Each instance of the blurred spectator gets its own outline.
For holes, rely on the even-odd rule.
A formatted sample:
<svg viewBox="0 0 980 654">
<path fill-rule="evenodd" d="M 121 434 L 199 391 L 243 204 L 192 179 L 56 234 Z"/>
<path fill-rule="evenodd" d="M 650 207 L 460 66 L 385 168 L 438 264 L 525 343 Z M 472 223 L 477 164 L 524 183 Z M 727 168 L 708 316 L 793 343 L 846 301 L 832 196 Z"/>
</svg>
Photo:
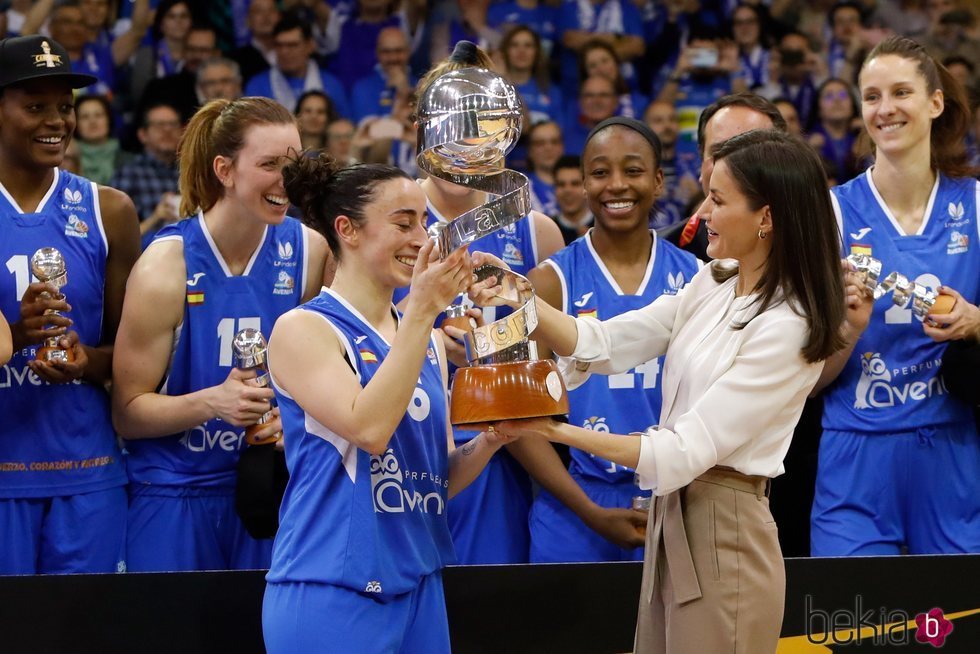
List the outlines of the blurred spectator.
<svg viewBox="0 0 980 654">
<path fill-rule="evenodd" d="M 790 99 L 781 96 L 773 99 L 772 102 L 776 107 L 786 123 L 786 130 L 790 135 L 802 138 L 804 135 L 798 112 Z"/>
<path fill-rule="evenodd" d="M 355 156 L 353 150 L 355 131 L 355 126 L 351 121 L 345 118 L 339 118 L 327 124 L 327 133 L 326 152 L 343 167 L 360 162 Z"/>
<path fill-rule="evenodd" d="M 390 115 L 385 117 L 368 117 L 358 125 L 352 143 L 352 150 L 356 152 L 355 157 L 366 163 L 384 163 L 398 167 L 414 178 L 419 176 L 416 158 L 417 131 L 413 118 L 414 91 L 410 90 L 396 92 L 393 106 Z"/>
<path fill-rule="evenodd" d="M 451 53 L 458 41 L 463 40 L 472 41 L 486 51 L 496 50 L 501 35 L 489 26 L 487 19 L 489 0 L 455 0 L 457 1 L 443 3 L 442 12 L 433 14 L 430 23 L 431 40 L 429 53 L 431 61 L 441 61 Z"/>
<path fill-rule="evenodd" d="M 22 34 L 22 29 L 28 13 L 32 5 L 33 0 L 11 0 L 8 7 L 4 13 L 6 18 L 7 24 L 6 37 L 18 36 Z"/>
<path fill-rule="evenodd" d="M 161 0 L 156 10 L 151 35 L 151 42 L 138 50 L 132 63 L 131 96 L 138 101 L 142 98 L 147 85 L 151 80 L 179 73 L 184 64 L 186 40 L 193 24 L 193 16 L 190 4 L 187 0 Z"/>
<path fill-rule="evenodd" d="M 18 29 L 23 35 L 43 32 L 42 24 L 48 20 L 47 28 L 52 38 L 62 43 L 65 37 L 74 45 L 68 49 L 74 72 L 91 74 L 99 78 L 99 82 L 87 88 L 85 92 L 103 94 L 112 99 L 120 80 L 117 69 L 125 65 L 140 45 L 151 22 L 152 16 L 149 7 L 149 0 L 134 0 L 132 15 L 128 28 L 115 37 L 107 28 L 109 9 L 107 0 L 60 0 L 56 5 L 54 0 L 37 0 L 30 8 Z"/>
<path fill-rule="evenodd" d="M 377 54 L 377 46 L 381 31 L 387 27 L 403 30 L 407 49 L 407 27 L 399 14 L 395 12 L 395 4 L 389 0 L 356 0 L 353 12 L 343 20 L 338 47 L 330 60 L 330 68 L 335 71 L 348 93 L 359 80 L 373 72 L 380 59 Z M 403 65 L 407 64 L 408 52 L 406 48 Z"/>
<path fill-rule="evenodd" d="M 408 67 L 410 48 L 408 39 L 401 27 L 389 26 L 381 29 L 378 34 L 375 49 L 377 63 L 372 71 L 355 83 L 351 96 L 354 122 L 359 124 L 369 116 L 389 116 L 394 108 L 396 94 L 400 92 L 407 93 L 413 89 L 416 82 Z"/>
<path fill-rule="evenodd" d="M 537 0 L 507 0 L 491 4 L 487 12 L 487 22 L 489 27 L 503 33 L 517 26 L 525 26 L 530 29 L 535 36 L 541 42 L 539 48 L 544 58 L 548 58 L 554 50 L 554 44 L 558 19 L 557 8 Z M 501 42 L 501 50 L 505 46 Z"/>
<path fill-rule="evenodd" d="M 310 90 L 322 90 L 331 98 L 338 113 L 344 117 L 351 116 L 346 92 L 337 78 L 319 67 L 312 58 L 315 48 L 310 25 L 298 19 L 295 15 L 286 13 L 274 27 L 274 39 L 277 61 L 273 67 L 257 75 L 247 82 L 245 92 L 246 96 L 261 96 L 274 99 L 286 107 L 295 107 L 298 97 L 304 92 Z"/>
<path fill-rule="evenodd" d="M 552 84 L 548 74 L 548 63 L 538 35 L 527 25 L 519 25 L 508 30 L 501 40 L 500 49 L 503 65 L 503 76 L 514 85 L 523 100 L 529 116 L 529 124 L 548 120 L 561 121 L 563 112 L 562 108 L 561 93 L 557 86 Z"/>
<path fill-rule="evenodd" d="M 651 128 L 661 141 L 662 151 L 660 166 L 663 172 L 664 186 L 664 193 L 654 204 L 654 214 L 651 219 L 651 227 L 658 229 L 672 225 L 686 219 L 689 213 L 687 207 L 700 190 L 696 176 L 690 171 L 680 175 L 678 171 L 676 146 L 679 135 L 679 123 L 675 106 L 667 102 L 655 100 L 651 102 L 644 113 L 643 120 Z"/>
<path fill-rule="evenodd" d="M 799 32 L 789 32 L 782 37 L 779 49 L 772 52 L 771 60 L 770 83 L 759 92 L 766 98 L 788 97 L 795 107 L 800 118 L 801 124 L 805 125 L 809 123 L 816 94 L 816 88 L 826 77 L 826 67 L 821 57 L 812 51 L 808 37 Z"/>
<path fill-rule="evenodd" d="M 586 78 L 582 83 L 577 102 L 571 108 L 571 112 L 565 123 L 564 134 L 565 153 L 581 156 L 587 135 L 595 125 L 604 120 L 615 115 L 618 104 L 618 97 L 614 84 L 610 79 L 600 76 Z"/>
<path fill-rule="evenodd" d="M 977 90 L 974 82 L 976 71 L 976 63 L 964 57 L 958 56 L 953 56 L 944 58 L 942 62 L 951 74 L 966 90 L 972 103 L 976 103 L 977 99 Z"/>
<path fill-rule="evenodd" d="M 320 90 L 312 90 L 304 93 L 300 97 L 295 108 L 295 113 L 302 146 L 304 151 L 314 155 L 326 147 L 327 137 L 327 124 L 336 119 L 330 98 Z"/>
<path fill-rule="evenodd" d="M 862 21 L 862 8 L 859 3 L 848 0 L 835 3 L 828 14 L 827 20 L 831 31 L 831 36 L 827 44 L 825 55 L 829 75 L 844 80 L 848 83 L 856 83 L 856 73 L 870 48 L 864 37 Z"/>
<path fill-rule="evenodd" d="M 600 75 L 608 78 L 613 81 L 618 95 L 619 105 L 617 111 L 618 115 L 639 119 L 647 103 L 647 99 L 636 91 L 632 84 L 627 81 L 622 74 L 623 68 L 614 48 L 605 41 L 593 39 L 582 46 L 579 55 L 579 78 L 583 79 L 595 75 Z"/>
<path fill-rule="evenodd" d="M 197 71 L 195 92 L 201 105 L 215 99 L 224 99 L 233 100 L 242 96 L 242 78 L 238 64 L 234 61 L 226 58 L 216 57 L 207 60 L 201 63 Z"/>
<path fill-rule="evenodd" d="M 563 154 L 562 132 L 558 124 L 553 121 L 545 121 L 533 125 L 527 130 L 528 144 L 528 177 L 531 182 L 531 207 L 553 218 L 558 212 L 554 183 L 554 167 L 557 161 Z"/>
<path fill-rule="evenodd" d="M 925 0 L 877 0 L 872 16 L 872 21 L 887 30 L 908 37 L 917 38 L 925 34 L 929 27 L 929 17 L 925 10 Z"/>
<path fill-rule="evenodd" d="M 219 55 L 216 32 L 207 24 L 194 24 L 185 36 L 183 63 L 178 72 L 154 79 L 149 82 L 139 100 L 139 107 L 164 102 L 172 104 L 180 112 L 182 121 L 187 122 L 204 102 L 204 98 L 197 93 L 197 73 L 202 63 Z"/>
<path fill-rule="evenodd" d="M 276 63 L 276 57 L 274 43 L 274 29 L 281 16 L 275 0 L 252 0 L 248 6 L 247 23 L 251 38 L 248 43 L 232 51 L 230 57 L 238 63 L 240 67 L 242 79 L 247 81 L 259 73 L 267 70 Z"/>
<path fill-rule="evenodd" d="M 815 148 L 822 158 L 830 162 L 836 174 L 835 181 L 839 184 L 846 182 L 860 172 L 854 150 L 861 123 L 858 103 L 849 84 L 839 78 L 829 78 L 818 88 L 814 107 L 811 113 L 814 117 L 813 123 L 807 129 L 809 143 Z"/>
<path fill-rule="evenodd" d="M 555 165 L 555 191 L 558 210 L 557 215 L 553 216 L 560 229 L 564 242 L 567 245 L 586 233 L 594 221 L 594 216 L 589 208 L 584 189 L 584 181 L 580 157 L 567 155 L 559 158 Z"/>
<path fill-rule="evenodd" d="M 113 117 L 108 99 L 100 95 L 84 95 L 77 98 L 75 108 L 77 123 L 73 141 L 77 146 L 80 164 L 77 173 L 84 176 L 101 185 L 108 185 L 115 172 L 129 157 L 121 148 L 118 139 L 113 137 Z"/>
<path fill-rule="evenodd" d="M 126 193 L 134 202 L 140 220 L 141 244 L 144 248 L 160 228 L 179 219 L 177 208 L 178 196 L 178 183 L 177 148 L 181 134 L 182 124 L 178 110 L 170 104 L 160 103 L 146 107 L 137 135 L 143 147 L 143 151 L 116 171 L 109 185 Z"/>
<path fill-rule="evenodd" d="M 732 21 L 733 38 L 738 49 L 739 68 L 737 74 L 744 81 L 747 91 L 762 87 L 768 83 L 768 77 L 770 61 L 769 42 L 770 35 L 763 31 L 765 13 L 759 4 L 740 3 L 734 11 Z"/>
<path fill-rule="evenodd" d="M 980 62 L 980 40 L 970 33 L 976 26 L 976 17 L 966 8 L 956 8 L 955 3 L 944 0 L 928 0 L 927 5 L 930 12 L 930 17 L 934 22 L 928 35 L 918 40 L 937 61 L 954 56 L 961 57 L 971 62 Z"/>
<path fill-rule="evenodd" d="M 697 128 L 699 117 L 704 109 L 725 95 L 744 89 L 746 81 L 734 75 L 739 67 L 737 46 L 733 43 L 722 40 L 716 30 L 702 26 L 690 30 L 688 42 L 681 50 L 674 70 L 656 98 L 661 101 L 671 103 L 676 107 L 679 123 L 679 132 L 676 148 L 676 167 L 678 177 L 696 177 L 700 168 L 697 139 Z"/>
<path fill-rule="evenodd" d="M 570 98 L 579 87 L 577 56 L 589 40 L 598 39 L 607 42 L 614 48 L 619 60 L 627 65 L 629 72 L 623 76 L 631 79 L 633 62 L 644 54 L 644 45 L 641 15 L 636 5 L 630 0 L 564 0 L 559 11 L 558 33 L 562 47 L 560 63 L 560 78 L 563 92 Z"/>
<path fill-rule="evenodd" d="M 967 136 L 967 151 L 970 163 L 973 167 L 980 167 L 980 102 L 973 107 L 973 122 Z"/>
</svg>

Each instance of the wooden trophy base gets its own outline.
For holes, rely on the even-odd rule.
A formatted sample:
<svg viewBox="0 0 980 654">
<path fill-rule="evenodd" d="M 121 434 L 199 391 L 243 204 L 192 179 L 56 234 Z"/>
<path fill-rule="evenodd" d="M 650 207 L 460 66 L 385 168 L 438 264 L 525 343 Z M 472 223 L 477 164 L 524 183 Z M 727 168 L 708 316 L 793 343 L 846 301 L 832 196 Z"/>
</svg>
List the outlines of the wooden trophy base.
<svg viewBox="0 0 980 654">
<path fill-rule="evenodd" d="M 450 417 L 452 425 L 482 431 L 491 423 L 504 420 L 563 415 L 569 412 L 568 393 L 554 360 L 539 360 L 487 365 L 478 365 L 458 369 L 455 374 L 451 398 Z"/>
<path fill-rule="evenodd" d="M 75 355 L 73 349 L 66 349 L 56 346 L 43 346 L 37 350 L 35 359 L 44 362 L 63 361 L 69 363 L 75 362 Z"/>
</svg>

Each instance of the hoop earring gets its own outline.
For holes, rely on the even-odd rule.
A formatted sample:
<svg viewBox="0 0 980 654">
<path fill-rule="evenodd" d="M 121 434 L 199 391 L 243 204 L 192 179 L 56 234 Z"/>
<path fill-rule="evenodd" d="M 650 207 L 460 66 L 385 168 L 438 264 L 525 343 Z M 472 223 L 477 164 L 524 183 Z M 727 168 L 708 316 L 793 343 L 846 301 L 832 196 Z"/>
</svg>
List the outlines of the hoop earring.
<svg viewBox="0 0 980 654">
<path fill-rule="evenodd" d="M 760 228 L 758 232 L 758 237 L 763 240 L 767 238 L 768 234 L 767 232 Z"/>
</svg>

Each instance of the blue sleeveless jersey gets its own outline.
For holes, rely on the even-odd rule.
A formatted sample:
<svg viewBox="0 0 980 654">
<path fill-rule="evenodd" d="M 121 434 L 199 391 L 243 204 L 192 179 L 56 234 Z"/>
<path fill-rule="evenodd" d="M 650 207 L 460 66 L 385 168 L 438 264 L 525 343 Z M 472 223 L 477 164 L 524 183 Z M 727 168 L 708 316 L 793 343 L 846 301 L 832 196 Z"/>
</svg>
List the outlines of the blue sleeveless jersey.
<svg viewBox="0 0 980 654">
<path fill-rule="evenodd" d="M 100 490 L 125 484 L 125 473 L 111 422 L 108 394 L 102 386 L 80 381 L 67 384 L 48 385 L 31 372 L 26 363 L 35 358 L 38 343 L 15 353 L 10 361 L 0 369 L 0 480 L 0 497 L 48 497 Z M 30 283 L 36 281 L 30 272 L 30 258 L 39 247 L 56 247 L 64 257 L 68 283 L 62 290 L 72 308 L 68 315 L 81 343 L 94 347 L 101 343 L 106 262 L 108 247 L 101 216 L 97 186 L 89 180 L 55 169 L 53 183 L 34 213 L 23 213 L 6 189 L 0 186 L 0 258 L 5 265 L 0 284 L 0 309 L 11 323 L 19 319 L 20 301 Z"/>
<path fill-rule="evenodd" d="M 930 340 L 908 306 L 896 306 L 890 293 L 875 303 L 871 319 L 841 374 L 825 394 L 824 429 L 869 432 L 895 432 L 912 430 L 926 426 L 973 421 L 968 405 L 949 396 L 938 373 L 946 345 Z M 882 277 L 895 270 L 932 290 L 943 284 L 955 289 L 974 305 L 980 300 L 980 248 L 978 244 L 978 199 L 980 183 L 973 179 L 953 179 L 940 175 L 929 201 L 919 233 L 905 236 L 872 184 L 870 170 L 846 184 L 833 189 L 845 255 L 855 252 L 869 254 L 882 262 Z"/>
<path fill-rule="evenodd" d="M 307 249 L 302 224 L 288 216 L 281 225 L 267 226 L 261 244 L 241 276 L 232 275 L 212 240 L 202 217 L 197 215 L 161 229 L 153 241 L 182 240 L 187 273 L 187 291 L 182 322 L 176 331 L 172 360 L 159 392 L 175 397 L 223 383 L 234 365 L 232 343 L 236 333 L 245 328 L 257 328 L 268 338 L 277 317 L 300 304 L 305 280 Z M 160 438 L 127 440 L 129 479 L 138 484 L 234 488 L 238 454 L 243 444 L 244 430 L 216 417 L 183 433 Z"/>
<path fill-rule="evenodd" d="M 699 265 L 695 257 L 653 234 L 652 250 L 644 278 L 635 294 L 624 294 L 592 246 L 590 231 L 545 261 L 557 272 L 562 288 L 563 302 L 562 311 L 573 316 L 590 316 L 605 320 L 629 311 L 647 306 L 663 294 L 676 294 L 697 272 Z M 663 357 L 658 357 L 619 375 L 592 375 L 585 384 L 569 392 L 569 424 L 599 431 L 623 434 L 643 430 L 659 422 L 661 403 L 660 383 Z M 571 447 L 571 472 L 611 483 L 633 483 L 633 470 Z"/>
<path fill-rule="evenodd" d="M 435 343 L 431 342 L 413 397 L 383 456 L 370 455 L 320 424 L 281 388 L 275 386 L 285 434 L 285 453 L 290 476 L 280 512 L 280 525 L 275 542 L 268 582 L 311 582 L 333 584 L 382 599 L 414 589 L 421 578 L 455 561 L 446 518 L 448 459 L 446 435 L 447 406 Z M 324 317 L 338 335 L 360 384 L 366 387 L 391 349 L 389 343 L 347 302 L 327 288 L 319 296 L 301 307 Z"/>
</svg>

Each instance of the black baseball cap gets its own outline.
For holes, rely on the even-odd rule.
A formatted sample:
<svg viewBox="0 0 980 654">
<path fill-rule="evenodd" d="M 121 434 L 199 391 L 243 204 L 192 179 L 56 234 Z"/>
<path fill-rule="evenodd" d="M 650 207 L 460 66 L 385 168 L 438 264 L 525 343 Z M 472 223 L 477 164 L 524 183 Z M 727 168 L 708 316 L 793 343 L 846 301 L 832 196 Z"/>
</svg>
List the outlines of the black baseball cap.
<svg viewBox="0 0 980 654">
<path fill-rule="evenodd" d="M 72 72 L 69 54 L 62 45 L 51 38 L 40 35 L 30 35 L 0 40 L 0 89 L 14 84 L 42 78 L 58 78 L 68 82 L 73 89 L 83 88 L 97 82 L 96 76 Z"/>
</svg>

